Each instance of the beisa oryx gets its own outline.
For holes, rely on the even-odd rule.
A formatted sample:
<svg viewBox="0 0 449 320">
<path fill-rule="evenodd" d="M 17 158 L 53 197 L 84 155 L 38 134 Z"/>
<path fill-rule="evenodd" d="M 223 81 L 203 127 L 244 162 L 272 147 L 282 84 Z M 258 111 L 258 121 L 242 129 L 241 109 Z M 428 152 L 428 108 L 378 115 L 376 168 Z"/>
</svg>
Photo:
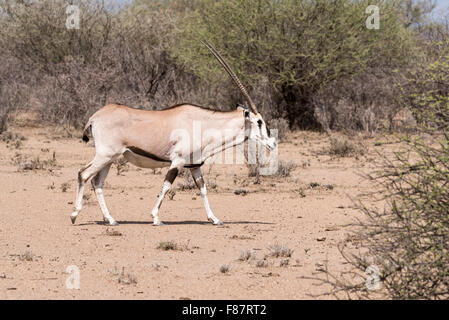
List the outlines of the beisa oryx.
<svg viewBox="0 0 449 320">
<path fill-rule="evenodd" d="M 153 225 L 162 225 L 157 214 L 165 195 L 170 188 L 181 168 L 189 168 L 196 184 L 200 191 L 209 221 L 216 225 L 223 224 L 213 213 L 209 205 L 205 183 L 202 176 L 201 167 L 208 158 L 226 149 L 244 143 L 248 138 L 270 150 L 276 147 L 276 139 L 270 136 L 270 132 L 252 100 L 238 78 L 221 56 L 210 44 L 203 42 L 225 69 L 243 94 L 251 109 L 250 111 L 238 106 L 236 110 L 225 112 L 217 111 L 190 104 L 182 104 L 158 111 L 147 111 L 116 104 L 106 105 L 91 116 L 84 129 L 83 140 L 87 142 L 89 132 L 94 139 L 96 153 L 93 160 L 79 170 L 77 192 L 74 212 L 70 215 L 73 224 L 82 208 L 83 193 L 86 182 L 91 178 L 93 187 L 102 212 L 104 221 L 112 225 L 118 225 L 108 211 L 103 194 L 102 188 L 112 162 L 122 155 L 131 163 L 139 167 L 148 168 L 169 167 L 161 192 L 152 211 Z M 203 133 L 210 129 L 220 134 L 204 134 L 194 141 L 194 128 L 200 126 Z"/>
</svg>

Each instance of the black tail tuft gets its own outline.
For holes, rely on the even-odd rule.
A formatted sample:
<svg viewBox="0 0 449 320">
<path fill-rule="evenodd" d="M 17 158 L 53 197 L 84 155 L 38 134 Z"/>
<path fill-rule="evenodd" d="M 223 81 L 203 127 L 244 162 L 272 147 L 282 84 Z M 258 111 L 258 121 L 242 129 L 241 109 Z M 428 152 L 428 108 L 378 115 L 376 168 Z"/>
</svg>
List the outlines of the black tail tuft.
<svg viewBox="0 0 449 320">
<path fill-rule="evenodd" d="M 92 125 L 90 119 L 87 125 L 86 123 L 86 125 L 83 132 L 82 140 L 87 143 L 89 140 L 89 139 L 88 135 L 91 134 L 91 127 Z"/>
</svg>

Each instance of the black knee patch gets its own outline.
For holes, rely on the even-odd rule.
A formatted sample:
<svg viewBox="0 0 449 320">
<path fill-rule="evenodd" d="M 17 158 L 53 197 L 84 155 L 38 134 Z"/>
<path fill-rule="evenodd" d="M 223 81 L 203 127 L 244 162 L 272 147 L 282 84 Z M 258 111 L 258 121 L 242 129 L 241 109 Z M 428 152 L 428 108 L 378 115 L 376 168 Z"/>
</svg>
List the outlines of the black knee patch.
<svg viewBox="0 0 449 320">
<path fill-rule="evenodd" d="M 200 190 L 204 185 L 204 181 L 203 176 L 201 176 L 196 179 L 194 179 L 196 185 Z"/>
<path fill-rule="evenodd" d="M 102 185 L 98 185 L 99 175 L 99 173 L 97 174 L 92 178 L 91 183 L 95 190 L 96 187 L 102 188 Z"/>
<path fill-rule="evenodd" d="M 166 181 L 170 182 L 170 184 L 174 184 L 173 183 L 178 174 L 178 169 L 176 168 L 172 168 L 167 172 L 165 180 Z"/>
<path fill-rule="evenodd" d="M 82 175 L 81 177 L 82 172 L 81 169 L 78 173 L 78 184 L 81 185 L 82 183 Z"/>
</svg>

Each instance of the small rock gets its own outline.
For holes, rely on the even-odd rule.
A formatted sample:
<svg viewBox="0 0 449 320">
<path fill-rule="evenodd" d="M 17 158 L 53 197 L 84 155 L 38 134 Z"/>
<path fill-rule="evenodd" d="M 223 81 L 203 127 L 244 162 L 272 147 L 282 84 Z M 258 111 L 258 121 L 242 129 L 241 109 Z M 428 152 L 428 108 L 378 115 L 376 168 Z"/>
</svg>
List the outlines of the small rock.
<svg viewBox="0 0 449 320">
<path fill-rule="evenodd" d="M 248 190 L 244 189 L 235 189 L 233 192 L 234 194 L 239 195 L 244 195 L 248 194 Z"/>
</svg>

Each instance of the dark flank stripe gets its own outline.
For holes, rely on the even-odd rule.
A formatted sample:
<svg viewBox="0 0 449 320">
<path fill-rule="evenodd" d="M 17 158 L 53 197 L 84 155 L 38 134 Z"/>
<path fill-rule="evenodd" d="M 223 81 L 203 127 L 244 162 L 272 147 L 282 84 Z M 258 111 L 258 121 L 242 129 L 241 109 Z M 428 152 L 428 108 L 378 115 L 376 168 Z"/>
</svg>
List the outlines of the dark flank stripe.
<svg viewBox="0 0 449 320">
<path fill-rule="evenodd" d="M 171 162 L 171 161 L 164 159 L 160 158 L 153 154 L 134 146 L 129 146 L 128 149 L 134 153 L 135 153 L 141 156 L 149 158 L 155 161 L 162 162 Z"/>
<path fill-rule="evenodd" d="M 145 157 L 149 158 L 155 161 L 162 162 L 172 162 L 169 160 L 163 159 L 153 154 L 141 149 L 137 147 L 132 146 L 128 146 L 127 148 L 134 153 L 139 155 Z M 188 164 L 183 167 L 187 168 L 196 168 L 200 167 L 204 164 L 204 160 L 202 163 L 198 164 Z"/>
</svg>

